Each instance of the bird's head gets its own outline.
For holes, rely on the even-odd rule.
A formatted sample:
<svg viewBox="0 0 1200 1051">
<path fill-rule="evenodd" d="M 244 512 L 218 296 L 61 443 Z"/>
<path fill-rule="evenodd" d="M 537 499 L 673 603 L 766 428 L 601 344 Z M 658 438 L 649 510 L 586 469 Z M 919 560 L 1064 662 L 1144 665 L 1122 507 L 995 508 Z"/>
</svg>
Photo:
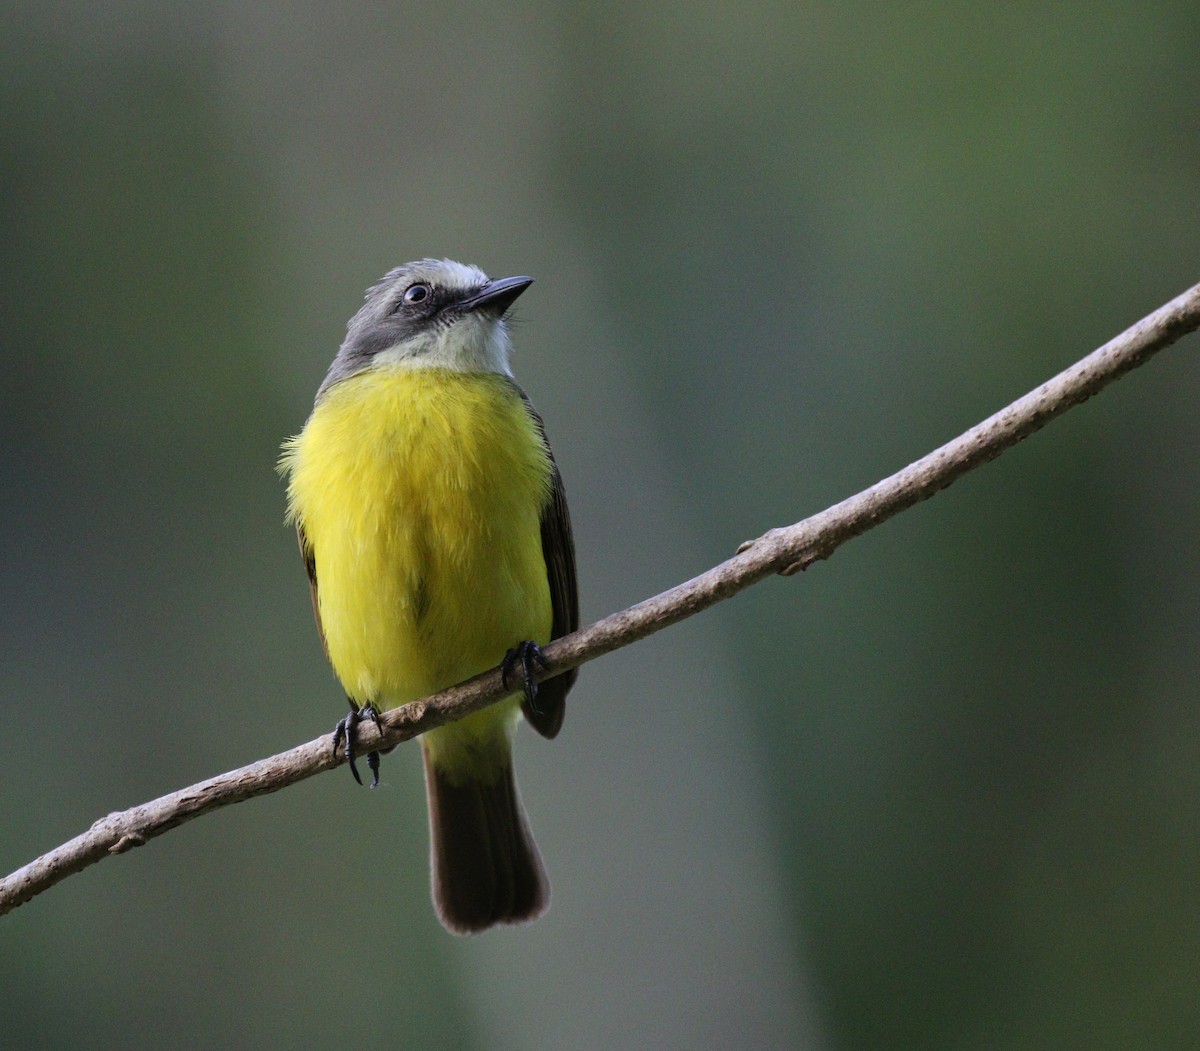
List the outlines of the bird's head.
<svg viewBox="0 0 1200 1051">
<path fill-rule="evenodd" d="M 478 267 L 447 260 L 424 259 L 398 266 L 367 291 L 363 306 L 348 323 L 346 337 L 320 390 L 369 368 L 396 366 L 446 368 L 460 371 L 509 373 L 510 344 L 504 318 L 513 301 L 534 282 L 532 277 L 513 277 L 492 281 Z"/>
</svg>

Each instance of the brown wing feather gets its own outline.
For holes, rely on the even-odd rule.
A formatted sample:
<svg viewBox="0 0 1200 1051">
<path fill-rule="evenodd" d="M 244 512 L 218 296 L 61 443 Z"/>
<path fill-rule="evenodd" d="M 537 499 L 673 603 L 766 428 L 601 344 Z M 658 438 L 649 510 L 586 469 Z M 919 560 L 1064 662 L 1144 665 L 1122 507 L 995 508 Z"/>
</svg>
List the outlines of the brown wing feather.
<svg viewBox="0 0 1200 1051">
<path fill-rule="evenodd" d="M 579 623 L 578 597 L 573 533 L 563 483 L 546 436 L 543 421 L 522 390 L 517 388 L 544 444 L 552 465 L 552 489 L 550 498 L 542 511 L 540 524 L 542 545 L 552 604 L 552 621 L 551 638 L 556 639 L 577 630 Z M 523 702 L 522 709 L 526 719 L 535 730 L 547 738 L 556 736 L 564 721 L 566 696 L 577 678 L 577 668 L 539 684 L 536 700 L 536 712 L 528 702 Z"/>
<path fill-rule="evenodd" d="M 301 554 L 309 580 L 312 606 L 317 628 L 323 648 L 328 658 L 328 649 L 319 608 L 318 585 L 314 552 L 308 541 L 302 525 L 297 524 L 296 529 L 297 538 Z"/>
</svg>

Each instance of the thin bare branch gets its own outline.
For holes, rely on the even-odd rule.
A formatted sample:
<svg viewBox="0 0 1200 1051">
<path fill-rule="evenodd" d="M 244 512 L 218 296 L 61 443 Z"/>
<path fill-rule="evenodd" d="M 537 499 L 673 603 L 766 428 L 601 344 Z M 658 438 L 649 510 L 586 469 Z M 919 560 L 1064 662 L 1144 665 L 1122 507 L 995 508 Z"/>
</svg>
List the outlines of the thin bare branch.
<svg viewBox="0 0 1200 1051">
<path fill-rule="evenodd" d="M 1063 372 L 958 437 L 868 489 L 794 525 L 773 530 L 743 545 L 735 556 L 695 578 L 548 645 L 542 651 L 554 670 L 539 677 L 547 678 L 631 643 L 695 614 L 772 574 L 791 574 L 831 555 L 840 545 L 946 487 L 968 471 L 992 459 L 1200 325 L 1200 287 L 1196 285 Z M 327 736 L 97 821 L 89 830 L 0 880 L 0 914 L 4 914 L 69 876 L 110 855 L 123 852 L 211 810 L 271 792 L 344 763 L 343 755 L 334 756 Z M 497 669 L 384 715 L 382 741 L 369 723 L 357 730 L 360 751 L 390 748 L 418 734 L 478 710 L 506 695 Z"/>
</svg>

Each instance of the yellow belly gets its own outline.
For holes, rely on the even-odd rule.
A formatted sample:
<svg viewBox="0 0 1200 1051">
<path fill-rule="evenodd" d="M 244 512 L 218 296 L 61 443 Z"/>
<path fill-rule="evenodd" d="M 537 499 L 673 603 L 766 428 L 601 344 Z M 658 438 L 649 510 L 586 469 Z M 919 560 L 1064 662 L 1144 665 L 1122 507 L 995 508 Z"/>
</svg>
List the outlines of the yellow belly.
<svg viewBox="0 0 1200 1051">
<path fill-rule="evenodd" d="M 315 557 L 319 609 L 330 661 L 349 697 L 388 709 L 428 694 L 499 664 L 510 646 L 522 640 L 548 641 L 553 618 L 540 536 L 540 513 L 550 494 L 551 469 L 545 447 L 516 390 L 498 375 L 398 367 L 365 372 L 334 385 L 316 406 L 302 433 L 288 444 L 282 461 L 289 474 L 289 511 L 304 530 Z M 478 765 L 479 754 L 508 744 L 503 730 L 516 717 L 516 698 L 428 736 L 426 745 L 444 766 Z"/>
</svg>

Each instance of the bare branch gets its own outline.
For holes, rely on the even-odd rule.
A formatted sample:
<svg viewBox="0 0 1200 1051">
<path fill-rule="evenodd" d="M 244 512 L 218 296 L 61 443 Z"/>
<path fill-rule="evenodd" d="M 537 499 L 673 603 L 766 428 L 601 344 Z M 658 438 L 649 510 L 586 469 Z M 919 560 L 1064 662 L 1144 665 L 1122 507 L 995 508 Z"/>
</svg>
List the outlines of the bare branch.
<svg viewBox="0 0 1200 1051">
<path fill-rule="evenodd" d="M 831 555 L 840 545 L 942 489 L 973 468 L 987 462 L 1200 325 L 1200 288 L 1197 284 L 1079 362 L 958 437 L 868 489 L 794 525 L 773 530 L 743 545 L 735 556 L 694 579 L 591 625 L 542 648 L 553 670 L 538 677 L 545 679 L 636 641 L 707 608 L 771 574 L 791 574 Z M 97 821 L 89 830 L 0 880 L 0 914 L 6 913 L 70 875 L 112 854 L 119 854 L 211 810 L 271 792 L 344 763 L 343 755 L 334 756 L 327 736 Z M 370 724 L 359 724 L 359 752 L 374 748 L 385 750 L 426 731 L 485 707 L 507 694 L 496 669 L 459 685 L 385 714 L 381 741 Z"/>
</svg>

